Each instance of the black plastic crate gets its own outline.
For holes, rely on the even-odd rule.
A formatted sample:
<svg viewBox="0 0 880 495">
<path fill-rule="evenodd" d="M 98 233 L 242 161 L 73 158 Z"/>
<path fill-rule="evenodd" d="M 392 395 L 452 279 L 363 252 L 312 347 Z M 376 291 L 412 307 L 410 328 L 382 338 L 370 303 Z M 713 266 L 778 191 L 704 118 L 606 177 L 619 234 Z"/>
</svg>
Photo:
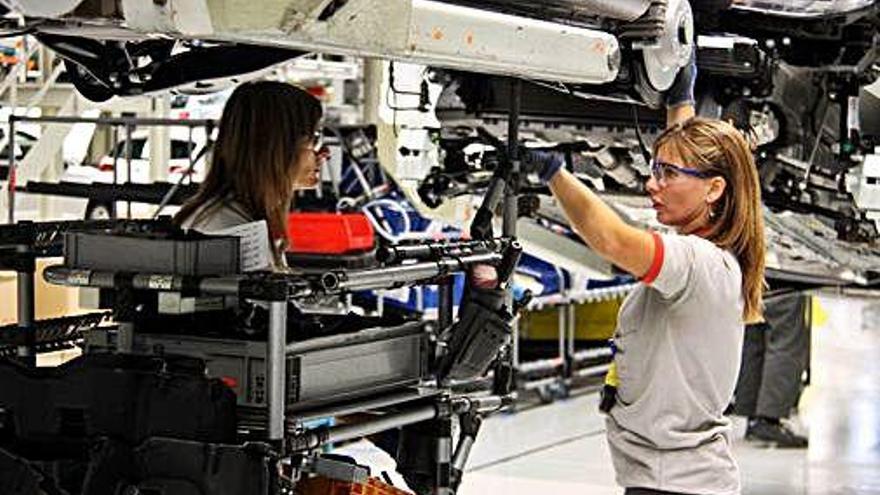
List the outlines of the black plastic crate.
<svg viewBox="0 0 880 495">
<path fill-rule="evenodd" d="M 79 269 L 201 276 L 237 274 L 241 272 L 239 248 L 239 238 L 232 236 L 208 236 L 192 231 L 164 235 L 120 234 L 84 232 L 66 233 L 64 244 L 64 257 L 66 266 Z"/>
</svg>

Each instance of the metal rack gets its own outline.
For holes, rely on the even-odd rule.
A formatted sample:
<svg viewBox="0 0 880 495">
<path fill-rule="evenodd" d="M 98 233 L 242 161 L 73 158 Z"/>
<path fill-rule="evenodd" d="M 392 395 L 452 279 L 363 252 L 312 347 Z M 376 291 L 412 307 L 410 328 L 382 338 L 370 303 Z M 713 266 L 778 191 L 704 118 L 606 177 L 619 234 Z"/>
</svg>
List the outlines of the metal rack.
<svg viewBox="0 0 880 495">
<path fill-rule="evenodd" d="M 181 126 L 189 129 L 190 154 L 189 172 L 192 170 L 198 158 L 193 155 L 192 135 L 195 128 L 204 127 L 208 141 L 205 146 L 207 150 L 211 138 L 212 130 L 216 125 L 216 121 L 209 119 L 193 119 L 189 120 L 177 119 L 143 118 L 126 116 L 120 117 L 105 117 L 91 118 L 67 116 L 49 116 L 37 117 L 21 116 L 12 114 L 8 119 L 10 141 L 9 146 L 9 174 L 7 223 L 15 224 L 15 205 L 17 162 L 15 155 L 15 131 L 16 123 L 72 124 L 85 123 L 99 125 L 112 126 L 117 134 L 120 127 L 124 129 L 125 139 L 124 159 L 126 160 L 128 181 L 131 182 L 132 171 L 131 164 L 133 157 L 133 149 L 132 138 L 135 127 L 142 126 Z M 181 181 L 169 190 L 160 202 L 163 206 L 175 195 Z M 116 163 L 119 158 L 118 153 L 114 153 L 114 185 L 118 183 Z M 181 179 L 185 178 L 188 174 L 184 174 Z"/>
<path fill-rule="evenodd" d="M 636 284 L 623 284 L 618 286 L 601 288 L 572 290 L 566 289 L 556 294 L 534 297 L 525 308 L 532 311 L 539 311 L 546 308 L 555 308 L 558 313 L 557 326 L 557 339 L 558 347 L 556 356 L 524 362 L 520 361 L 517 371 L 519 389 L 526 391 L 535 391 L 543 401 L 551 401 L 558 392 L 565 396 L 578 382 L 603 376 L 608 370 L 611 351 L 608 346 L 577 350 L 575 344 L 575 337 L 577 325 L 575 307 L 581 304 L 606 301 L 623 298 L 636 287 Z"/>
<path fill-rule="evenodd" d="M 490 235 L 481 245 L 458 246 L 450 251 L 433 252 L 425 258 L 408 253 L 406 262 L 385 267 L 356 270 L 331 270 L 312 274 L 258 273 L 217 276 L 200 276 L 94 269 L 73 265 L 48 266 L 42 273 L 47 282 L 63 286 L 111 289 L 115 296 L 113 315 L 116 325 L 114 340 L 115 352 L 126 356 L 135 351 L 138 341 L 140 308 L 136 295 L 178 292 L 185 296 L 232 296 L 267 307 L 268 322 L 262 359 L 265 365 L 265 407 L 253 409 L 246 416 L 252 438 L 265 445 L 274 458 L 303 458 L 314 454 L 321 446 L 395 428 L 430 421 L 434 444 L 432 493 L 454 494 L 484 415 L 512 404 L 509 375 L 511 352 L 506 352 L 495 368 L 493 394 L 456 394 L 445 384 L 427 379 L 414 388 L 393 389 L 372 397 L 347 398 L 315 408 L 292 410 L 288 407 L 288 355 L 295 347 L 301 351 L 315 343 L 287 343 L 288 302 L 342 294 L 355 290 L 385 290 L 405 285 L 438 284 L 441 294 L 438 320 L 433 331 L 439 336 L 453 327 L 451 276 L 481 264 L 499 265 L 499 273 L 511 270 L 521 248 L 515 243 L 517 180 L 501 182 L 491 210 L 500 203 L 505 207 L 503 236 L 499 241 Z M 60 222 L 50 225 L 20 223 L 7 227 L 16 237 L 6 244 L 11 255 L 0 257 L 18 271 L 20 296 L 18 326 L 26 340 L 17 350 L 28 366 L 33 366 L 37 352 L 33 316 L 34 258 L 39 255 L 60 254 L 61 234 L 72 229 L 109 229 L 120 225 L 119 221 L 100 222 Z M 370 411 L 378 414 L 364 421 L 328 427 L 310 428 L 303 425 L 306 418 Z M 510 120 L 511 171 L 515 180 L 519 170 L 516 133 L 519 118 L 513 113 Z M 129 136 L 125 157 L 131 158 L 130 134 L 135 121 L 126 119 L 91 119 L 95 123 L 125 126 Z M 457 447 L 453 442 L 452 417 L 459 416 L 463 425 Z M 352 337 L 342 336 L 326 341 L 328 350 L 349 344 Z M 41 121 L 65 123 L 81 122 L 85 119 L 50 117 Z M 159 119 L 137 120 L 137 125 L 166 125 L 170 121 Z M 45 249 L 35 241 L 51 230 Z M 520 82 L 511 84 L 512 94 L 518 98 Z M 191 121 L 183 125 L 210 125 L 210 121 Z M 14 133 L 15 122 L 26 119 L 16 117 L 9 122 Z M 14 179 L 15 161 L 10 164 Z M 513 300 L 508 296 L 509 309 Z"/>
<path fill-rule="evenodd" d="M 292 408 L 288 400 L 289 355 L 325 349 L 331 350 L 372 342 L 388 342 L 391 337 L 413 335 L 412 329 L 380 329 L 292 343 L 287 343 L 288 302 L 364 289 L 388 289 L 405 284 L 443 283 L 454 273 L 464 271 L 477 264 L 499 264 L 505 256 L 494 250 L 510 244 L 509 240 L 500 239 L 477 246 L 453 248 L 454 254 L 397 266 L 356 270 L 332 270 L 303 275 L 299 274 L 260 273 L 223 276 L 196 276 L 159 273 L 139 273 L 85 269 L 60 265 L 46 267 L 43 277 L 50 283 L 66 286 L 111 289 L 116 293 L 173 291 L 190 295 L 225 295 L 254 301 L 268 308 L 269 318 L 264 354 L 266 390 L 265 407 L 243 409 L 243 423 L 252 432 L 261 432 L 261 438 L 282 456 L 311 454 L 324 445 L 426 421 L 438 421 L 438 433 L 444 440 L 438 442 L 436 458 L 440 460 L 436 482 L 437 493 L 453 493 L 477 430 L 462 437 L 458 450 L 454 452 L 450 424 L 453 415 L 473 417 L 497 410 L 511 404 L 511 395 L 479 396 L 457 395 L 437 383 L 425 382 L 416 387 L 393 388 L 374 397 L 350 398 L 344 393 L 334 402 L 304 409 Z M 114 308 L 114 316 L 118 326 L 112 343 L 116 351 L 125 354 L 135 352 L 139 342 L 133 297 L 120 297 Z M 375 419 L 327 428 L 307 429 L 302 426 L 307 419 L 366 411 L 381 412 Z M 453 323 L 451 318 L 441 318 L 435 330 L 440 333 Z M 452 314 L 444 307 L 441 314 Z"/>
<path fill-rule="evenodd" d="M 14 339 L 16 348 L 15 355 L 28 365 L 35 365 L 37 342 L 45 343 L 52 339 L 38 339 L 36 328 L 60 324 L 61 321 L 39 322 L 35 320 L 35 282 L 36 260 L 40 258 L 61 256 L 62 250 L 62 240 L 64 233 L 75 230 L 84 230 L 105 229 L 121 225 L 147 225 L 143 222 L 133 221 L 98 221 L 49 222 L 42 223 L 22 222 L 17 224 L 0 226 L 0 270 L 16 271 L 17 281 L 17 321 L 18 335 Z M 77 339 L 73 334 L 68 334 L 70 338 Z"/>
</svg>

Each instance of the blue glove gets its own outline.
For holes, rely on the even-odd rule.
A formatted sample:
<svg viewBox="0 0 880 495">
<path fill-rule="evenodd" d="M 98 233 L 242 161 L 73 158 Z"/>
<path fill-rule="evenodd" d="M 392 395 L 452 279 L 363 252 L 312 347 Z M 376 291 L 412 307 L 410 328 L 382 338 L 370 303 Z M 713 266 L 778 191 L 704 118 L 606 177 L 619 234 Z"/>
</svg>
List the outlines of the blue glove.
<svg viewBox="0 0 880 495">
<path fill-rule="evenodd" d="M 549 183 L 559 170 L 564 166 L 565 162 L 563 155 L 557 152 L 537 151 L 523 150 L 522 157 L 522 163 L 524 172 L 529 173 L 538 173 L 540 180 L 544 183 Z"/>
<path fill-rule="evenodd" d="M 689 63 L 680 69 L 672 85 L 664 94 L 666 107 L 670 108 L 686 104 L 695 105 L 695 96 L 694 89 L 697 76 L 696 52 L 697 48 L 694 45 Z"/>
</svg>

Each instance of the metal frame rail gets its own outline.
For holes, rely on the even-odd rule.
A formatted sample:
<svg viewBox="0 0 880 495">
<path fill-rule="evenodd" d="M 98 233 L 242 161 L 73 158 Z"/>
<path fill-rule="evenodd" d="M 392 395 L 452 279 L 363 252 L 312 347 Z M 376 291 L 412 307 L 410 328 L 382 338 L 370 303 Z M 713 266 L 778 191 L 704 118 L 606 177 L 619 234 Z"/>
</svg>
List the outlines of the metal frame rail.
<svg viewBox="0 0 880 495">
<path fill-rule="evenodd" d="M 35 282 L 36 258 L 61 256 L 63 233 L 76 230 L 102 230 L 116 227 L 137 228 L 148 225 L 153 226 L 163 225 L 162 221 L 137 221 L 97 220 L 87 221 L 46 222 L 41 223 L 21 222 L 17 224 L 0 226 L 0 270 L 16 271 L 17 281 L 17 324 L 20 334 L 17 340 L 16 356 L 24 363 L 33 367 L 36 362 L 36 328 L 39 322 L 35 321 Z"/>
</svg>

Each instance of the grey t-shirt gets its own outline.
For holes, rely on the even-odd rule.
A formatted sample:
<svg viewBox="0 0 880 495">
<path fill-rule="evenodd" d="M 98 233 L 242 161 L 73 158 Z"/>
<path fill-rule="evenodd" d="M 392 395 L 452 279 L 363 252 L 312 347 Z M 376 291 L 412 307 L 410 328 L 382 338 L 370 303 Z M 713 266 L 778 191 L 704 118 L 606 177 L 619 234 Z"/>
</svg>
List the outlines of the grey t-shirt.
<svg viewBox="0 0 880 495">
<path fill-rule="evenodd" d="M 231 199 L 213 201 L 206 203 L 181 222 L 181 228 L 192 229 L 201 232 L 211 232 L 221 230 L 251 222 L 253 220 L 239 203 Z"/>
<path fill-rule="evenodd" d="M 654 235 L 658 253 L 651 274 L 627 298 L 621 308 L 614 339 L 618 350 L 615 357 L 620 382 L 616 403 L 606 420 L 608 440 L 619 485 L 626 487 L 638 487 L 693 494 L 740 494 L 739 472 L 731 451 L 730 422 L 722 414 L 732 398 L 740 366 L 743 337 L 741 271 L 735 256 L 701 237 L 673 235 Z"/>
<path fill-rule="evenodd" d="M 219 232 L 253 222 L 253 218 L 247 213 L 242 205 L 230 198 L 212 201 L 205 204 L 181 222 L 181 228 L 190 229 L 207 234 Z M 288 268 L 283 257 L 277 262 L 272 254 L 271 241 L 267 234 L 263 250 L 265 254 L 263 259 L 269 260 L 267 265 L 260 264 L 250 269 L 284 271 Z"/>
</svg>

